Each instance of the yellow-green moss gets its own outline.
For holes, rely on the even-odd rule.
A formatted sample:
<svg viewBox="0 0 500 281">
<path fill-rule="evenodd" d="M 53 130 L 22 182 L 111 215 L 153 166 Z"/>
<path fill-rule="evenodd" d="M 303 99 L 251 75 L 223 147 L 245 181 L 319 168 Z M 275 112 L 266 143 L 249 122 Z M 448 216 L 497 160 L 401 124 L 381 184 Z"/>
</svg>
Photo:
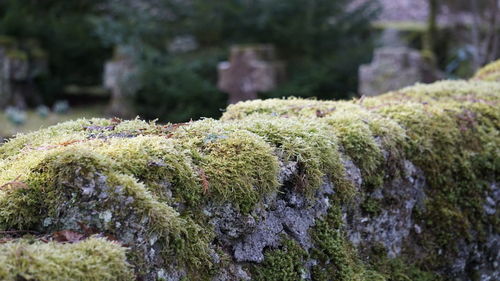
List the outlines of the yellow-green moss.
<svg viewBox="0 0 500 281">
<path fill-rule="evenodd" d="M 477 80 L 489 81 L 500 82 L 500 60 L 499 60 L 492 62 L 483 67 L 476 72 L 472 79 Z"/>
<path fill-rule="evenodd" d="M 124 174 L 120 170 L 126 172 L 127 168 L 122 166 L 110 155 L 109 144 L 101 140 L 90 140 L 92 144 L 79 142 L 72 145 L 52 147 L 45 150 L 38 150 L 17 155 L 18 159 L 9 159 L 1 162 L 8 166 L 0 175 L 4 177 L 10 174 L 15 175 L 21 168 L 25 172 L 16 182 L 23 182 L 23 186 L 19 188 L 13 183 L 0 191 L 0 230 L 19 229 L 33 229 L 40 225 L 44 217 L 56 216 L 58 206 L 67 200 L 69 194 L 74 194 L 70 187 L 74 187 L 70 184 L 77 175 L 90 175 L 99 173 L 105 176 L 107 185 L 121 187 L 125 195 L 133 199 L 130 206 L 139 217 L 149 217 L 144 226 L 149 232 L 157 236 L 164 246 L 162 255 L 167 259 L 175 258 L 179 264 L 185 265 L 190 268 L 203 268 L 210 265 L 210 260 L 208 256 L 208 242 L 211 235 L 188 218 L 181 218 L 173 208 L 162 202 L 147 187 L 131 174 Z M 134 140 L 130 139 L 120 139 L 132 145 L 136 141 L 141 141 L 140 137 Z M 114 208 L 103 203 L 102 212 Z M 134 155 L 127 155 L 131 157 L 142 155 L 138 153 Z M 106 147 L 99 151 L 99 145 Z M 121 153 L 127 153 L 125 148 Z M 7 182 L 5 177 L 2 182 Z M 20 164 L 12 166 L 12 163 Z"/>
<path fill-rule="evenodd" d="M 328 177 L 335 183 L 338 190 L 342 195 L 349 196 L 353 192 L 351 183 L 346 180 L 344 167 L 341 163 L 341 160 L 337 138 L 326 124 L 309 119 L 289 118 L 283 118 L 263 116 L 256 115 L 233 123 L 233 127 L 248 130 L 260 136 L 277 148 L 277 152 L 284 161 L 297 161 L 299 164 L 299 170 L 294 182 L 299 191 L 312 192 L 322 183 L 324 178 Z"/>
<path fill-rule="evenodd" d="M 388 176 L 400 176 L 402 159 L 407 159 L 424 171 L 428 185 L 426 209 L 414 215 L 422 230 L 423 246 L 429 255 L 414 260 L 417 265 L 432 269 L 447 259 L 436 256 L 437 249 L 445 249 L 445 255 L 453 254 L 453 247 L 458 238 L 482 238 L 487 226 L 498 227 L 498 221 L 482 209 L 487 182 L 499 181 L 500 148 L 500 83 L 475 81 L 446 81 L 406 88 L 377 97 L 341 102 L 293 99 L 281 100 L 251 101 L 230 106 L 220 121 L 209 119 L 189 123 L 162 126 L 138 120 L 126 121 L 97 119 L 73 121 L 25 135 L 20 135 L 0 147 L 0 230 L 38 228 L 47 214 L 55 216 L 59 207 L 70 197 L 78 205 L 71 182 L 77 176 L 100 174 L 106 176 L 106 185 L 123 187 L 126 194 L 134 199 L 133 212 L 149 218 L 145 227 L 160 238 L 163 258 L 186 266 L 201 275 L 206 275 L 212 265 L 207 248 L 214 235 L 203 219 L 201 206 L 209 200 L 221 203 L 229 202 L 247 214 L 269 193 L 278 191 L 280 164 L 292 161 L 299 163 L 295 183 L 299 191 L 314 191 L 328 176 L 334 181 L 337 192 L 328 216 L 316 222 L 312 235 L 315 246 L 308 255 L 293 242 L 286 242 L 282 248 L 267 251 L 266 260 L 256 275 L 264 278 L 301 278 L 302 264 L 307 255 L 319 261 L 312 271 L 316 280 L 327 280 L 333 276 L 339 280 L 432 280 L 432 276 L 415 268 L 415 274 L 399 274 L 410 267 L 384 262 L 384 266 L 395 269 L 375 271 L 360 261 L 342 233 L 339 206 L 338 196 L 352 193 L 352 183 L 346 182 L 345 168 L 341 164 L 342 154 L 346 154 L 361 170 L 365 187 L 382 187 Z M 375 214 L 379 211 L 380 203 L 367 200 L 363 204 L 364 211 Z M 182 205 L 181 215 L 171 207 Z M 114 206 L 102 204 L 100 211 Z"/>
<path fill-rule="evenodd" d="M 180 128 L 175 132 L 173 137 L 181 146 L 190 151 L 193 162 L 197 165 L 206 197 L 220 201 L 230 201 L 244 212 L 249 212 L 261 198 L 263 194 L 277 190 L 279 185 L 278 180 L 279 165 L 277 156 L 273 152 L 273 148 L 260 137 L 248 131 L 236 129 L 211 119 L 205 119 Z"/>
<path fill-rule="evenodd" d="M 118 281 L 135 280 L 131 267 L 126 260 L 126 249 L 113 242 L 98 238 L 92 238 L 73 244 L 69 244 L 33 242 L 26 240 L 21 240 L 0 244 L 0 279 L 6 281 L 28 280 L 47 281 L 87 280 Z"/>
</svg>

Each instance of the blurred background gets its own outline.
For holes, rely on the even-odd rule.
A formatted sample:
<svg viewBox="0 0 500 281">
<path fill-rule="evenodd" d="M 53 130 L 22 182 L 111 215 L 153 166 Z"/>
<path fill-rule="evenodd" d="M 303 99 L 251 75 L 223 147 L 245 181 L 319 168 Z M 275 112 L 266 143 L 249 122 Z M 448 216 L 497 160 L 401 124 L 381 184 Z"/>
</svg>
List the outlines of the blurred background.
<svg viewBox="0 0 500 281">
<path fill-rule="evenodd" d="M 500 56 L 500 0 L 232 0 L 0 0 L 0 141 L 18 132 L 25 132 L 66 120 L 84 117 L 114 117 L 156 119 L 162 122 L 180 122 L 203 117 L 219 117 L 227 104 L 249 99 L 292 96 L 325 99 L 347 99 L 363 95 L 375 95 L 419 82 L 431 82 L 435 80 L 468 78 L 476 69 Z"/>
</svg>

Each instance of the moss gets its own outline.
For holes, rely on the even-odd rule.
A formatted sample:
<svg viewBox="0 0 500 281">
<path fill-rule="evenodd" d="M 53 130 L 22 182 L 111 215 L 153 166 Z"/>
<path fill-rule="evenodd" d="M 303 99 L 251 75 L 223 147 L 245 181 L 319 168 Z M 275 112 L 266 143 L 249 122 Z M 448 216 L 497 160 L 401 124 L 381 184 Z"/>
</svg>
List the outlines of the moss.
<svg viewBox="0 0 500 281">
<path fill-rule="evenodd" d="M 460 238 L 473 238 L 470 234 L 471 229 L 477 233 L 476 238 L 481 240 L 487 225 L 499 225 L 495 219 L 485 214 L 482 207 L 487 186 L 486 182 L 498 181 L 500 162 L 498 148 L 500 144 L 499 130 L 500 126 L 498 105 L 500 90 L 500 83 L 472 80 L 474 81 L 443 81 L 427 85 L 416 85 L 383 95 L 352 102 L 339 102 L 292 99 L 243 102 L 229 107 L 223 118 L 224 120 L 247 119 L 255 115 L 275 116 L 286 119 L 295 116 L 329 124 L 337 137 L 341 146 L 362 170 L 363 180 L 373 186 L 380 186 L 392 163 L 396 173 L 402 169 L 397 166 L 398 159 L 408 159 L 423 170 L 430 187 L 427 211 L 419 215 L 421 224 L 425 226 L 424 235 L 425 247 L 429 253 L 435 253 L 439 249 L 447 248 L 448 254 L 453 255 L 455 241 Z M 429 254 L 427 263 L 436 267 L 441 266 L 446 259 L 432 260 L 433 254 Z M 365 207 L 374 205 L 367 203 Z"/>
<path fill-rule="evenodd" d="M 12 187 L 0 191 L 0 229 L 33 229 L 42 224 L 42 220 L 47 217 L 56 217 L 70 197 L 75 206 L 86 201 L 74 194 L 80 192 L 77 184 L 70 184 L 80 177 L 96 174 L 104 175 L 108 186 L 120 188 L 120 193 L 109 193 L 109 195 L 120 196 L 115 199 L 110 198 L 93 208 L 118 221 L 127 219 L 126 214 L 122 214 L 122 198 L 131 198 L 131 208 L 136 216 L 148 218 L 144 226 L 148 231 L 156 236 L 163 245 L 162 255 L 168 260 L 175 257 L 177 263 L 192 268 L 203 268 L 210 267 L 211 263 L 208 254 L 208 242 L 211 236 L 191 220 L 182 218 L 173 208 L 159 201 L 157 197 L 150 192 L 146 186 L 131 175 L 120 173 L 119 169 L 126 170 L 103 150 L 101 153 L 90 150 L 104 144 L 102 140 L 93 140 L 93 145 L 79 143 L 75 143 L 71 146 L 61 146 L 24 155 L 24 163 L 19 159 L 13 163 L 20 163 L 27 173 L 22 176 L 23 188 Z M 114 232 L 113 226 L 104 225 L 107 231 Z M 103 217 L 103 223 L 107 224 L 110 220 Z M 7 175 L 13 170 L 6 170 Z M 20 168 L 16 165 L 14 171 Z M 126 138 L 122 141 L 131 141 Z"/>
<path fill-rule="evenodd" d="M 235 129 L 210 119 L 195 122 L 176 131 L 173 137 L 184 147 L 190 151 L 194 163 L 198 166 L 204 190 L 207 197 L 219 201 L 230 201 L 243 212 L 249 212 L 260 199 L 262 195 L 276 190 L 279 185 L 277 179 L 279 168 L 277 156 L 273 152 L 273 148 L 260 137 L 248 131 Z"/>
<path fill-rule="evenodd" d="M 267 251 L 265 264 L 256 267 L 255 277 L 300 279 L 305 260 L 311 258 L 319 262 L 312 269 L 315 280 L 405 280 L 434 280 L 425 271 L 437 269 L 453 255 L 456 241 L 460 239 L 483 240 L 488 226 L 499 227 L 495 216 L 487 215 L 482 208 L 488 183 L 499 181 L 500 113 L 499 107 L 500 83 L 475 81 L 449 81 L 411 87 L 372 98 L 340 102 L 294 99 L 245 102 L 230 106 L 220 121 L 209 119 L 183 124 L 159 125 L 138 120 L 127 121 L 94 119 L 73 121 L 25 135 L 20 135 L 0 147 L 0 229 L 43 229 L 43 222 L 47 217 L 55 219 L 68 204 L 76 208 L 85 208 L 80 181 L 101 175 L 106 179 L 103 185 L 119 192 L 113 193 L 93 206 L 98 214 L 93 222 L 111 233 L 119 232 L 109 221 L 121 221 L 130 212 L 144 221 L 148 234 L 157 236 L 163 258 L 170 263 L 190 268 L 188 278 L 197 279 L 207 278 L 214 270 L 207 245 L 213 240 L 213 233 L 204 221 L 201 206 L 210 202 L 231 203 L 245 213 L 249 213 L 269 193 L 278 192 L 280 165 L 296 160 L 298 169 L 295 185 L 300 191 L 312 192 L 329 176 L 335 183 L 334 205 L 326 217 L 318 221 L 311 233 L 315 246 L 308 254 L 292 241 L 288 241 L 280 248 Z M 381 270 L 361 262 L 343 234 L 340 207 L 342 197 L 353 193 L 352 185 L 346 181 L 345 168 L 340 164 L 344 152 L 361 169 L 365 189 L 360 190 L 363 194 L 371 188 L 381 188 L 390 176 L 400 176 L 402 159 L 407 159 L 424 171 L 428 185 L 426 209 L 413 215 L 423 230 L 420 243 L 427 253 L 412 260 L 418 267 L 409 267 L 402 261 L 381 261 Z M 365 212 L 376 214 L 381 210 L 381 202 L 367 198 L 362 205 Z M 137 268 L 147 268 L 133 244 L 130 259 Z M 123 196 L 130 196 L 134 201 L 128 208 L 122 208 Z M 436 254 L 440 249 L 445 251 L 441 257 Z"/>
<path fill-rule="evenodd" d="M 500 82 L 500 60 L 498 60 L 488 64 L 482 68 L 478 70 L 472 79 L 476 80 L 489 81 L 496 82 Z"/>
<path fill-rule="evenodd" d="M 285 239 L 282 246 L 280 248 L 266 251 L 264 261 L 261 265 L 256 265 L 251 268 L 252 274 L 252 280 L 261 281 L 290 281 L 305 280 L 304 275 L 305 271 L 303 264 L 307 257 L 307 252 L 303 250 L 297 242 L 293 240 Z"/>
<path fill-rule="evenodd" d="M 360 206 L 363 211 L 373 216 L 377 216 L 381 213 L 382 209 L 382 200 L 374 198 L 369 197 L 364 199 Z"/>
<path fill-rule="evenodd" d="M 385 246 L 378 244 L 374 244 L 371 249 L 368 267 L 384 279 L 381 280 L 394 281 L 440 281 L 445 279 L 439 275 L 433 272 L 421 269 L 410 260 L 409 262 L 405 262 L 402 257 L 394 258 L 390 258 L 387 256 Z"/>
<path fill-rule="evenodd" d="M 130 266 L 126 260 L 126 249 L 115 243 L 99 238 L 92 238 L 75 244 L 63 244 L 51 242 L 47 243 L 37 242 L 31 242 L 28 240 L 21 240 L 0 244 L 0 279 L 5 281 L 26 280 L 50 281 L 65 280 L 115 280 L 119 281 L 130 280 L 135 280 Z"/>
<path fill-rule="evenodd" d="M 324 219 L 318 221 L 310 233 L 314 242 L 314 248 L 312 248 L 311 257 L 318 260 L 318 264 L 313 267 L 312 272 L 313 280 L 363 280 L 361 276 L 365 271 L 357 259 L 342 230 L 342 215 L 338 206 L 333 206 L 329 211 L 327 215 Z"/>
<path fill-rule="evenodd" d="M 341 162 L 338 142 L 337 138 L 326 124 L 306 119 L 293 118 L 293 117 L 285 119 L 276 117 L 272 118 L 264 116 L 253 116 L 233 123 L 235 127 L 245 129 L 260 136 L 277 148 L 277 152 L 285 162 L 290 161 L 296 161 L 299 165 L 299 171 L 296 175 L 295 180 L 295 185 L 299 190 L 307 193 L 311 193 L 322 184 L 324 177 L 331 178 L 342 196 L 349 197 L 353 192 L 353 188 L 350 182 L 345 180 L 345 169 Z"/>
</svg>

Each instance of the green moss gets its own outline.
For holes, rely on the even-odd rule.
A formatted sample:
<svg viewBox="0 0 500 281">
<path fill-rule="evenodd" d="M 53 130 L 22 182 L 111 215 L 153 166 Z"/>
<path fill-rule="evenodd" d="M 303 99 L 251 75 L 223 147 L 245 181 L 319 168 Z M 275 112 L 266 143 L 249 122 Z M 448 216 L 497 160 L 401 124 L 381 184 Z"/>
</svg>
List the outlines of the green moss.
<svg viewBox="0 0 500 281">
<path fill-rule="evenodd" d="M 424 171 L 430 187 L 426 212 L 419 214 L 421 224 L 425 226 L 424 236 L 425 246 L 429 253 L 445 248 L 453 256 L 455 242 L 458 238 L 471 237 L 469 231 L 473 230 L 477 233 L 476 238 L 481 239 L 487 225 L 498 227 L 498 222 L 491 216 L 485 214 L 482 208 L 487 182 L 498 181 L 500 161 L 498 148 L 500 144 L 499 130 L 500 126 L 499 105 L 500 83 L 472 80 L 474 81 L 443 81 L 432 84 L 413 86 L 379 96 L 352 102 L 337 102 L 293 99 L 283 100 L 249 101 L 230 106 L 224 116 L 223 120 L 248 119 L 255 115 L 275 116 L 285 119 L 295 116 L 311 119 L 315 122 L 325 122 L 330 126 L 337 137 L 340 145 L 362 170 L 363 179 L 369 186 L 380 186 L 388 173 L 402 171 L 398 165 L 399 159 L 408 159 Z M 428 264 L 438 267 L 447 259 L 432 260 L 433 253 L 429 255 Z M 375 211 L 373 202 L 365 202 L 364 206 L 371 211 Z"/>
<path fill-rule="evenodd" d="M 295 179 L 295 185 L 299 190 L 308 193 L 312 193 L 323 181 L 325 177 L 330 178 L 336 185 L 337 189 L 342 196 L 349 197 L 353 192 L 353 188 L 350 182 L 345 180 L 345 170 L 341 162 L 337 137 L 332 132 L 329 127 L 323 123 L 313 121 L 308 119 L 290 118 L 285 119 L 276 117 L 272 118 L 265 116 L 253 116 L 239 121 L 234 122 L 234 127 L 248 130 L 260 136 L 277 148 L 277 152 L 285 162 L 290 161 L 297 161 L 299 165 L 299 169 Z"/>
<path fill-rule="evenodd" d="M 270 250 L 266 251 L 264 261 L 262 264 L 256 265 L 251 268 L 252 274 L 252 280 L 261 281 L 290 281 L 305 280 L 304 275 L 305 271 L 303 265 L 307 257 L 307 252 L 303 250 L 297 242 L 293 240 L 289 240 L 285 239 L 282 246 L 278 249 Z"/>
<path fill-rule="evenodd" d="M 377 216 L 381 213 L 382 209 L 382 200 L 374 198 L 369 197 L 364 199 L 360 206 L 365 213 L 375 216 Z"/>
<path fill-rule="evenodd" d="M 387 256 L 385 247 L 379 244 L 374 244 L 372 247 L 368 266 L 375 272 L 385 280 L 390 281 L 441 281 L 446 279 L 433 272 L 421 269 L 410 260 L 409 262 L 405 262 L 401 257 L 397 258 L 390 258 Z"/>
<path fill-rule="evenodd" d="M 0 230 L 21 229 L 40 229 L 45 217 L 55 217 L 66 203 L 78 208 L 83 200 L 75 180 L 100 175 L 105 175 L 107 185 L 113 188 L 120 187 L 134 202 L 128 210 L 138 216 L 147 218 L 144 225 L 149 234 L 158 236 L 163 259 L 189 268 L 191 279 L 207 278 L 213 270 L 207 247 L 214 235 L 204 220 L 201 206 L 208 202 L 231 203 L 247 214 L 269 193 L 278 191 L 279 165 L 292 161 L 299 163 L 295 185 L 301 192 L 312 192 L 328 177 L 334 181 L 336 193 L 328 216 L 317 222 L 311 233 L 315 246 L 308 254 L 294 242 L 288 241 L 280 248 L 267 251 L 264 265 L 254 267 L 260 279 L 301 279 L 304 261 L 309 257 L 319 262 L 312 269 L 315 280 L 405 280 L 435 280 L 425 271 L 441 267 L 454 253 L 455 242 L 460 239 L 483 239 L 487 227 L 498 227 L 498 219 L 483 212 L 484 194 L 489 182 L 499 181 L 500 113 L 499 107 L 500 83 L 475 81 L 449 81 L 411 87 L 376 97 L 347 102 L 338 102 L 294 99 L 245 102 L 230 106 L 221 121 L 209 119 L 188 123 L 163 126 L 138 120 L 126 121 L 97 119 L 73 121 L 25 135 L 20 135 L 0 147 Z M 372 191 L 365 188 L 383 188 L 384 182 L 400 175 L 402 159 L 407 159 L 424 171 L 429 188 L 425 190 L 428 200 L 425 209 L 413 215 L 422 229 L 420 242 L 427 254 L 413 259 L 417 267 L 409 267 L 402 261 L 381 261 L 372 268 L 358 258 L 342 231 L 340 207 L 353 191 L 351 183 L 346 181 L 345 168 L 340 164 L 344 152 L 361 169 L 365 189 L 359 192 Z M 117 194 L 95 206 L 96 211 L 118 220 L 125 216 Z M 368 198 L 362 204 L 363 211 L 376 215 L 381 210 L 382 202 Z M 101 222 L 106 231 L 115 232 L 114 226 Z M 142 267 L 140 257 L 130 258 L 137 267 Z M 170 206 L 182 206 L 180 214 Z M 445 250 L 443 255 L 437 256 L 438 250 Z"/>
<path fill-rule="evenodd" d="M 130 266 L 126 260 L 126 249 L 115 243 L 103 239 L 95 238 L 91 238 L 75 244 L 46 243 L 25 241 L 22 240 L 0 244 L 0 279 L 5 281 L 26 280 L 50 281 L 83 280 L 114 280 L 118 281 L 135 280 Z"/>
<path fill-rule="evenodd" d="M 474 76 L 471 78 L 475 80 L 489 81 L 496 82 L 500 82 L 500 60 L 498 60 L 488 64 L 482 68 L 478 70 Z"/>
<path fill-rule="evenodd" d="M 365 270 L 358 261 L 342 230 L 342 225 L 341 212 L 339 206 L 333 206 L 329 211 L 327 215 L 324 219 L 317 221 L 311 233 L 312 238 L 314 242 L 314 248 L 312 248 L 311 257 L 318 260 L 318 264 L 314 266 L 312 270 L 313 280 L 363 280 L 361 277 Z"/>
<path fill-rule="evenodd" d="M 273 152 L 273 148 L 260 137 L 248 131 L 235 129 L 211 119 L 205 119 L 181 128 L 175 132 L 174 137 L 181 145 L 190 151 L 193 161 L 198 167 L 204 190 L 207 198 L 219 201 L 230 201 L 244 212 L 249 212 L 264 194 L 277 190 L 279 184 L 277 180 L 279 168 L 277 156 Z"/>
<path fill-rule="evenodd" d="M 210 233 L 204 230 L 188 218 L 184 219 L 171 207 L 161 202 L 145 185 L 129 174 L 123 174 L 119 170 L 127 171 L 116 161 L 107 155 L 105 150 L 91 150 L 105 144 L 100 140 L 93 140 L 93 145 L 76 143 L 72 146 L 62 146 L 23 155 L 26 172 L 19 181 L 24 183 L 20 189 L 15 186 L 0 191 L 0 229 L 33 229 L 42 224 L 43 218 L 56 216 L 69 197 L 76 208 L 80 201 L 85 201 L 77 195 L 81 191 L 78 186 L 70 183 L 82 177 L 100 174 L 105 175 L 107 185 L 113 187 L 120 187 L 125 198 L 132 198 L 130 207 L 137 217 L 147 217 L 144 227 L 158 238 L 163 245 L 162 255 L 167 259 L 175 258 L 177 262 L 190 268 L 203 268 L 210 267 L 211 263 L 208 254 L 208 242 L 211 238 Z M 115 220 L 127 220 L 120 207 L 122 202 L 110 198 L 94 207 L 95 211 L 108 214 Z M 105 225 L 106 231 L 115 231 L 112 225 Z M 122 139 L 130 144 L 141 139 L 132 140 Z M 13 163 L 24 163 L 19 158 Z M 6 170 L 8 175 L 12 170 Z"/>
</svg>

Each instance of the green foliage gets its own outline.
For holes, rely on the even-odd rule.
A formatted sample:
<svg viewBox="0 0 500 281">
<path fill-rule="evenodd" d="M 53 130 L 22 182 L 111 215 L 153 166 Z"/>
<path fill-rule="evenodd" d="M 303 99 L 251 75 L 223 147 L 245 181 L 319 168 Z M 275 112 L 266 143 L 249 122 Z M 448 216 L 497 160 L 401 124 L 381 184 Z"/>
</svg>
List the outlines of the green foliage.
<svg viewBox="0 0 500 281">
<path fill-rule="evenodd" d="M 209 51 L 203 54 L 170 56 L 164 54 L 160 55 L 154 55 L 150 58 L 141 60 L 141 81 L 142 87 L 133 99 L 139 114 L 144 118 L 153 119 L 159 118 L 171 122 L 178 122 L 205 117 L 219 116 L 221 108 L 225 108 L 226 100 L 226 95 L 217 90 L 216 86 L 215 68 L 218 61 L 223 58 L 216 51 Z"/>
<path fill-rule="evenodd" d="M 98 238 L 91 238 L 75 244 L 63 244 L 54 242 L 46 243 L 29 241 L 29 239 L 23 239 L 0 244 L 0 279 L 5 281 L 26 280 L 31 280 L 46 281 L 87 280 L 120 281 L 135 280 L 131 267 L 126 260 L 126 249 L 113 242 Z"/>
<path fill-rule="evenodd" d="M 39 41 L 42 49 L 46 51 L 49 62 L 50 73 L 48 76 L 39 78 L 37 84 L 41 91 L 45 102 L 52 103 L 62 91 L 63 87 L 69 84 L 88 85 L 95 85 L 101 83 L 103 61 L 110 55 L 110 50 L 104 47 L 93 32 L 93 27 L 87 19 L 90 14 L 98 13 L 97 7 L 102 0 L 82 1 L 66 1 L 62 0 L 42 1 L 25 1 L 7 0 L 0 3 L 0 34 L 11 36 L 22 42 L 27 42 L 33 39 Z"/>
</svg>

